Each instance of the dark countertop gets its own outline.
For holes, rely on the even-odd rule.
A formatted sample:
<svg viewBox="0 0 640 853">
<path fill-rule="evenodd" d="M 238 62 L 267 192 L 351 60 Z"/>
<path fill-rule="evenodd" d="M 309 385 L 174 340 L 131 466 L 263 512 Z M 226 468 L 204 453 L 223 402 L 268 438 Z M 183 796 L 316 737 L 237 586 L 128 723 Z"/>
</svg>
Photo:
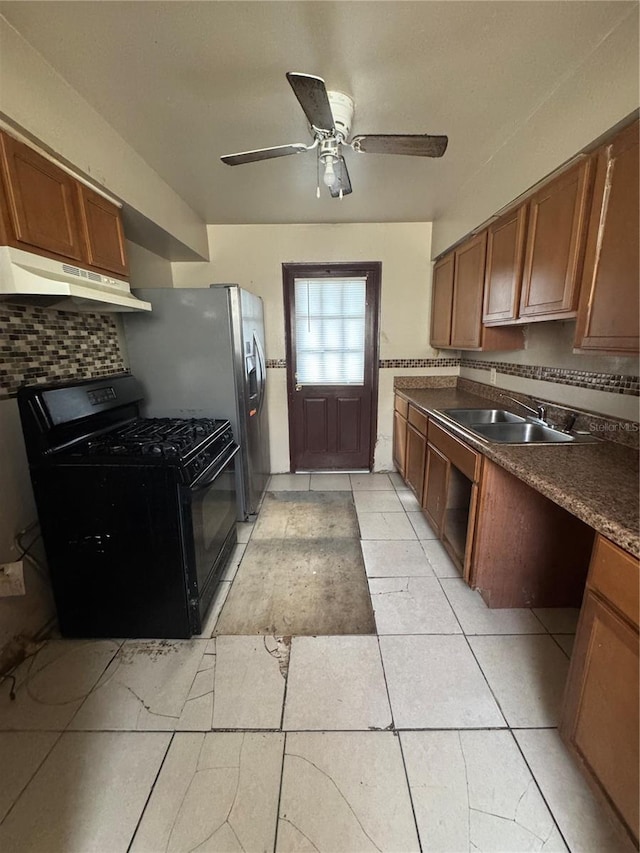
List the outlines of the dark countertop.
<svg viewBox="0 0 640 853">
<path fill-rule="evenodd" d="M 636 557 L 640 557 L 639 512 L 639 465 L 637 451 L 610 441 L 580 444 L 534 445 L 505 445 L 486 442 L 441 414 L 440 410 L 451 408 L 504 408 L 523 415 L 516 406 L 498 404 L 484 397 L 451 388 L 441 389 L 398 389 L 394 390 L 490 459 L 586 523 L 607 538 Z"/>
</svg>

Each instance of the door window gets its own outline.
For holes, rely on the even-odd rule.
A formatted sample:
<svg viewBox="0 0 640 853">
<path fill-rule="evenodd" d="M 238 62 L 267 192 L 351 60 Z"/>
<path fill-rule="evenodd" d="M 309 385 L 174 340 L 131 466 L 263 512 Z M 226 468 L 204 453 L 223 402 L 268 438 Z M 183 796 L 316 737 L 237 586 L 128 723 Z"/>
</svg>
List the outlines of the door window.
<svg viewBox="0 0 640 853">
<path fill-rule="evenodd" d="M 333 278 L 295 278 L 295 331 L 296 353 L 296 382 L 302 385 L 364 385 L 365 363 L 366 278 Z"/>
</svg>

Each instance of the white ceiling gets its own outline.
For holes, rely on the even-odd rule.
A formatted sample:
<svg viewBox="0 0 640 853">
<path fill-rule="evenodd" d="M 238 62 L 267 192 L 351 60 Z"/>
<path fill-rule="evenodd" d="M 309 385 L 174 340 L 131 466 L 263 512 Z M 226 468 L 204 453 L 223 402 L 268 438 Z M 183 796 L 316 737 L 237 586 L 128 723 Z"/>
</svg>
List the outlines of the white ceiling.
<svg viewBox="0 0 640 853">
<path fill-rule="evenodd" d="M 549 96 L 561 79 L 574 73 L 607 34 L 636 6 L 635 2 L 460 0 L 301 2 L 63 2 L 0 2 L 1 13 L 207 223 L 422 221 L 436 219 L 450 197 L 499 150 L 502 145 Z M 354 193 L 343 200 L 315 199 L 316 167 L 314 153 L 234 167 L 221 164 L 220 155 L 291 142 L 310 142 L 305 118 L 284 76 L 289 69 L 324 76 L 328 88 L 349 92 L 356 100 L 354 133 L 447 133 L 450 147 L 442 159 L 346 153 Z"/>
</svg>

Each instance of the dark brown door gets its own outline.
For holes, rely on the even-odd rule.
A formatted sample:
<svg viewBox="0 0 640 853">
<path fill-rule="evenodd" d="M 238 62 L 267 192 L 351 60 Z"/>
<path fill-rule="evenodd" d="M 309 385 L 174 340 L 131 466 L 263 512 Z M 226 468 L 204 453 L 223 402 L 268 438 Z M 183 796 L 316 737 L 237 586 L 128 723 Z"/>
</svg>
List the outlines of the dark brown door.
<svg viewBox="0 0 640 853">
<path fill-rule="evenodd" d="M 378 324 L 381 263 L 345 264 L 283 264 L 291 471 L 372 469 L 377 423 Z"/>
</svg>

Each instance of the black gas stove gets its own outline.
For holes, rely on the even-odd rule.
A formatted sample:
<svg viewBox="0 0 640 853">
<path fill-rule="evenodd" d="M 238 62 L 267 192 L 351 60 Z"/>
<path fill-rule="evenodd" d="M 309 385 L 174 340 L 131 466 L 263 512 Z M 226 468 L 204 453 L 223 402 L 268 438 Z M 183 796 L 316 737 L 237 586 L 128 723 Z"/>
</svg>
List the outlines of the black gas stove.
<svg viewBox="0 0 640 853">
<path fill-rule="evenodd" d="M 143 397 L 139 383 L 132 376 L 122 375 L 96 380 L 21 389 L 18 399 L 33 485 L 63 636 L 187 637 L 199 633 L 219 575 L 235 543 L 237 507 L 234 459 L 238 451 L 228 419 L 140 418 L 139 405 Z"/>
<path fill-rule="evenodd" d="M 86 458 L 87 463 L 95 463 L 123 465 L 132 464 L 148 464 L 171 465 L 179 467 L 183 481 L 189 483 L 216 458 L 226 445 L 234 442 L 229 420 L 158 418 L 137 418 L 123 426 L 111 429 L 107 432 L 51 452 L 62 454 L 75 460 Z"/>
</svg>

